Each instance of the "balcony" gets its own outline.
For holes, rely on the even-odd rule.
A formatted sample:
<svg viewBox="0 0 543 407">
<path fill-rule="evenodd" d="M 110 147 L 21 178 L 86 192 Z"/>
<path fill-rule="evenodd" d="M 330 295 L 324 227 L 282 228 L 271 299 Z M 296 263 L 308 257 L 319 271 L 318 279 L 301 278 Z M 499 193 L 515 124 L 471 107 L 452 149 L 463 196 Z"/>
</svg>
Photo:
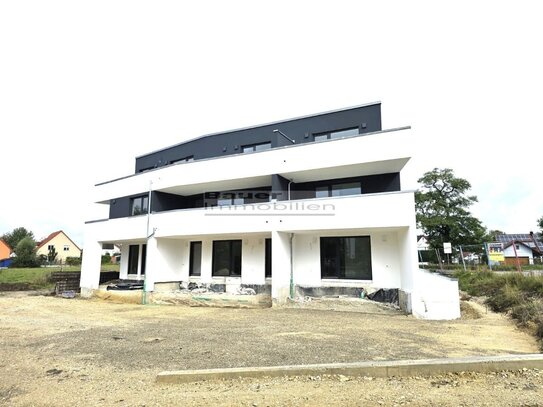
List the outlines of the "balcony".
<svg viewBox="0 0 543 407">
<path fill-rule="evenodd" d="M 414 208 L 414 193 L 410 191 L 370 194 L 328 198 L 321 198 L 218 207 L 175 210 L 117 219 L 89 222 L 87 228 L 97 242 L 126 242 L 144 239 L 152 233 L 158 238 L 188 238 L 192 236 L 240 234 L 277 231 L 288 232 L 344 230 L 353 229 L 373 229 L 407 227 L 414 226 L 415 219 Z"/>
<path fill-rule="evenodd" d="M 263 151 L 175 164 L 99 184 L 94 189 L 94 202 L 107 203 L 113 199 L 144 193 L 151 190 L 186 196 L 210 191 L 233 190 L 247 188 L 255 188 L 271 185 L 271 174 L 278 174 L 294 182 L 308 182 L 324 179 L 400 172 L 412 155 L 414 146 L 409 127 L 330 140 L 281 147 Z"/>
</svg>

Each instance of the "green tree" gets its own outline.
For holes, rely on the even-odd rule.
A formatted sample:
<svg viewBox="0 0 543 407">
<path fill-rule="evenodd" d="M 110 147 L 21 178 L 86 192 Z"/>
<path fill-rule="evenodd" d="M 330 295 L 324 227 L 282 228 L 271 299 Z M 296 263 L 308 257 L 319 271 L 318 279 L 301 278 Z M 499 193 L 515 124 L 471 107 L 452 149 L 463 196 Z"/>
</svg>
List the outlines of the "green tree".
<svg viewBox="0 0 543 407">
<path fill-rule="evenodd" d="M 36 243 L 31 237 L 27 236 L 20 241 L 15 248 L 14 252 L 16 255 L 13 260 L 11 267 L 17 268 L 26 267 L 37 267 L 41 264 L 36 254 Z"/>
<path fill-rule="evenodd" d="M 542 217 L 538 219 L 537 223 L 539 228 L 540 228 L 539 235 L 541 237 L 543 237 L 543 215 Z"/>
<path fill-rule="evenodd" d="M 453 246 L 473 244 L 483 243 L 486 230 L 478 219 L 471 215 L 468 208 L 477 201 L 477 197 L 472 195 L 466 195 L 472 186 L 467 180 L 455 177 L 451 169 L 435 169 L 426 173 L 417 181 L 422 185 L 415 195 L 418 227 L 422 229 L 427 237 L 432 248 L 441 248 L 444 242 L 450 242 Z"/>
<path fill-rule="evenodd" d="M 55 260 L 58 254 L 54 246 L 53 246 L 48 250 L 47 260 L 49 263 L 53 263 Z"/>
<path fill-rule="evenodd" d="M 23 227 L 18 227 L 12 231 L 4 234 L 1 238 L 3 240 L 10 246 L 12 250 L 16 250 L 15 249 L 20 241 L 27 237 L 34 239 L 34 236 L 32 232 Z"/>
</svg>

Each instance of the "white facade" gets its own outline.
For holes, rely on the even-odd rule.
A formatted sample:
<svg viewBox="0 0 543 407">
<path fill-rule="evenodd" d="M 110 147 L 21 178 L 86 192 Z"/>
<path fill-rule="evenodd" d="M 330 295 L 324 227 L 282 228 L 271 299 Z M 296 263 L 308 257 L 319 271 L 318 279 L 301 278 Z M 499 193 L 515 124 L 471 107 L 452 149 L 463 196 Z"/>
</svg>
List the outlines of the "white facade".
<svg viewBox="0 0 543 407">
<path fill-rule="evenodd" d="M 516 257 L 525 259 L 527 258 L 530 265 L 534 264 L 533 251 L 531 248 L 519 242 L 515 242 L 515 249 L 512 244 L 504 248 L 503 252 L 505 258 L 509 258 L 516 259 Z M 514 253 L 516 248 L 516 254 Z"/>
<path fill-rule="evenodd" d="M 289 199 L 273 202 L 222 207 L 181 209 L 86 223 L 81 283 L 82 293 L 89 296 L 98 287 L 101 243 L 114 243 L 122 247 L 121 278 L 141 278 L 142 246 L 140 246 L 137 272 L 128 274 L 129 246 L 146 244 L 145 289 L 152 292 L 156 283 L 197 281 L 203 283 L 225 284 L 227 290 L 240 284 L 271 285 L 271 294 L 275 304 L 285 303 L 294 291 L 294 287 L 354 287 L 399 288 L 411 299 L 415 316 L 437 318 L 441 315 L 457 317 L 455 312 L 441 312 L 441 305 L 428 313 L 433 301 L 426 301 L 426 312 L 421 311 L 419 305 L 426 290 L 431 290 L 424 275 L 419 277 L 415 223 L 414 191 L 396 191 L 310 199 Z M 295 145 L 247 154 L 239 154 L 172 165 L 98 185 L 94 190 L 95 202 L 107 203 L 120 196 L 128 196 L 151 190 L 184 196 L 208 192 L 269 186 L 274 173 L 296 183 L 400 172 L 411 157 L 414 145 L 408 128 L 324 141 Z M 371 280 L 321 279 L 321 237 L 368 236 L 371 244 Z M 212 275 L 214 241 L 241 239 L 241 277 L 218 277 Z M 201 276 L 189 276 L 190 241 L 202 242 Z M 265 276 L 265 239 L 271 239 L 271 279 Z"/>
</svg>

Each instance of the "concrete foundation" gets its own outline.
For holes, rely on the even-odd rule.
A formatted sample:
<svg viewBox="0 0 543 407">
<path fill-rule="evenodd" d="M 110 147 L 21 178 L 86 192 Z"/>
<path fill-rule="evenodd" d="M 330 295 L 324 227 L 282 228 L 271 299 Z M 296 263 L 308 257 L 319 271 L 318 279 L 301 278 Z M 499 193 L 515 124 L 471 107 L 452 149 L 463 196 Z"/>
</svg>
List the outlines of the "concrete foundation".
<svg viewBox="0 0 543 407">
<path fill-rule="evenodd" d="M 355 363 L 324 364 L 289 366 L 257 367 L 176 371 L 167 371 L 159 373 L 156 379 L 159 383 L 175 384 L 211 380 L 237 379 L 243 377 L 259 378 L 266 377 L 321 375 L 325 374 L 336 375 L 382 377 L 394 377 L 427 376 L 466 371 L 479 372 L 487 372 L 528 368 L 543 369 L 543 354 L 531 354 L 529 355 L 516 355 L 481 357 L 389 361 L 375 361 Z"/>
</svg>

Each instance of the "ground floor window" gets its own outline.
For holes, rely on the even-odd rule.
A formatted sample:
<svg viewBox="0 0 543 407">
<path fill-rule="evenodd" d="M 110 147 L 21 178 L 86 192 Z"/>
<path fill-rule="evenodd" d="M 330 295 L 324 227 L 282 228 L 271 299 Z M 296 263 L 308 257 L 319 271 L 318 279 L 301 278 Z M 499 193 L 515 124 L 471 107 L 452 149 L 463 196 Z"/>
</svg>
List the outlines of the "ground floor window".
<svg viewBox="0 0 543 407">
<path fill-rule="evenodd" d="M 242 240 L 225 240 L 221 241 L 213 241 L 212 268 L 212 276 L 241 276 L 241 262 Z"/>
<path fill-rule="evenodd" d="M 271 238 L 266 238 L 265 241 L 265 277 L 271 277 L 272 275 L 272 243 Z"/>
<path fill-rule="evenodd" d="M 370 236 L 353 236 L 351 237 L 320 237 L 321 267 L 321 278 L 353 279 L 358 280 L 372 280 L 371 252 Z"/>
<path fill-rule="evenodd" d="M 189 276 L 201 276 L 201 270 L 202 248 L 202 241 L 194 241 L 190 243 L 190 257 Z"/>
<path fill-rule="evenodd" d="M 141 275 L 143 275 L 145 274 L 146 266 L 146 244 L 143 244 L 142 247 L 141 265 L 140 270 L 141 268 Z"/>
<path fill-rule="evenodd" d="M 133 275 L 137 274 L 138 270 L 139 250 L 139 245 L 131 245 L 129 246 L 128 267 L 128 274 L 133 274 Z"/>
<path fill-rule="evenodd" d="M 140 250 L 140 245 L 129 245 L 128 268 L 128 274 L 137 275 L 138 273 L 138 262 L 140 257 L 139 254 Z M 141 256 L 141 266 L 140 264 L 141 275 L 145 275 L 146 257 L 146 243 L 141 246 L 142 251 Z"/>
</svg>

